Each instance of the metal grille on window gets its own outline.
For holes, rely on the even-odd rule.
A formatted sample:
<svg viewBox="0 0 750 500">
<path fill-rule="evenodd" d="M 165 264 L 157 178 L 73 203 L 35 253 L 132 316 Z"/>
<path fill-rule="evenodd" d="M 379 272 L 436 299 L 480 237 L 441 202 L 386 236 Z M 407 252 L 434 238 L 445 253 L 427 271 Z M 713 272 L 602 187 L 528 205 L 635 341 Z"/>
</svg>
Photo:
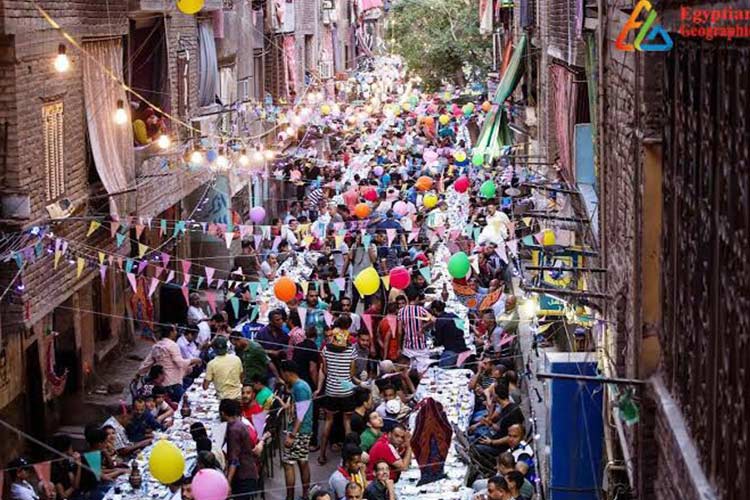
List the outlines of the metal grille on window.
<svg viewBox="0 0 750 500">
<path fill-rule="evenodd" d="M 47 200 L 54 200 L 63 194 L 65 189 L 64 176 L 64 151 L 63 146 L 64 142 L 63 127 L 63 102 L 49 103 L 43 107 L 44 152 L 45 164 L 46 188 L 46 196 Z"/>
</svg>

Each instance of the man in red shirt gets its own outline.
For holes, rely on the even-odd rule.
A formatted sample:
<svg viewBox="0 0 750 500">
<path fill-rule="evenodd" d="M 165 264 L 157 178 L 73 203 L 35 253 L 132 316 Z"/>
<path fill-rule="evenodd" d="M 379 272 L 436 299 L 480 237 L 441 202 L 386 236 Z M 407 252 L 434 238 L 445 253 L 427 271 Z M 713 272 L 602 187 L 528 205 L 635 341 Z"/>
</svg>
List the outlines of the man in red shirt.
<svg viewBox="0 0 750 500">
<path fill-rule="evenodd" d="M 366 472 L 366 476 L 368 480 L 374 480 L 374 465 L 380 461 L 384 461 L 388 463 L 390 468 L 390 480 L 397 481 L 401 472 L 408 470 L 412 457 L 412 452 L 410 442 L 411 437 L 403 425 L 396 424 L 390 432 L 380 437 L 370 449 Z"/>
</svg>

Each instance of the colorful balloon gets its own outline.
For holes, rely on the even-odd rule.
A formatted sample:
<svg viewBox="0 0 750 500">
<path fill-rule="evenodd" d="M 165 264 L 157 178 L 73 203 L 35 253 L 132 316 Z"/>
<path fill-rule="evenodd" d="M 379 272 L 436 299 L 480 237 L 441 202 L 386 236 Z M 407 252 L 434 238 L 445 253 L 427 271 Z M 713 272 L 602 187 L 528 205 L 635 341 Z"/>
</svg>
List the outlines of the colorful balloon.
<svg viewBox="0 0 750 500">
<path fill-rule="evenodd" d="M 486 180 L 480 187 L 480 195 L 486 198 L 494 198 L 496 194 L 496 187 L 495 183 L 491 180 Z"/>
<path fill-rule="evenodd" d="M 423 200 L 423 204 L 427 209 L 431 209 L 435 207 L 436 206 L 438 202 L 438 198 L 436 194 L 432 193 L 429 193 L 424 196 Z"/>
<path fill-rule="evenodd" d="M 250 211 L 250 218 L 253 223 L 259 224 L 264 220 L 266 216 L 266 212 L 264 208 L 260 206 L 255 206 Z"/>
<path fill-rule="evenodd" d="M 283 302 L 287 302 L 295 298 L 297 291 L 297 287 L 295 282 L 290 278 L 286 276 L 282 276 L 282 277 L 278 279 L 274 285 L 274 293 L 277 299 Z"/>
<path fill-rule="evenodd" d="M 393 212 L 402 217 L 406 215 L 408 212 L 408 205 L 403 201 L 397 201 L 397 202 L 393 204 Z"/>
<path fill-rule="evenodd" d="M 462 176 L 455 181 L 454 186 L 455 191 L 459 193 L 464 193 L 468 190 L 470 186 L 470 182 L 468 178 L 464 176 Z"/>
<path fill-rule="evenodd" d="M 431 128 L 433 126 L 435 121 L 433 117 L 432 116 L 428 116 L 424 118 L 424 123 L 426 126 Z"/>
<path fill-rule="evenodd" d="M 466 253 L 462 252 L 458 252 L 451 257 L 448 263 L 448 271 L 451 276 L 456 279 L 462 279 L 469 273 L 470 267 L 470 262 Z"/>
<path fill-rule="evenodd" d="M 403 102 L 401 106 L 403 110 L 408 112 L 409 111 L 411 110 L 411 104 L 408 102 Z"/>
<path fill-rule="evenodd" d="M 320 109 L 322 115 L 324 116 L 328 116 L 331 112 L 331 106 L 327 104 L 323 104 Z"/>
<path fill-rule="evenodd" d="M 355 286 L 362 296 L 368 296 L 377 292 L 380 286 L 380 277 L 374 267 L 371 266 L 361 271 L 356 277 L 354 281 Z"/>
<path fill-rule="evenodd" d="M 180 449 L 172 443 L 166 440 L 159 440 L 154 446 L 149 457 L 149 467 L 151 475 L 163 484 L 172 484 L 183 476 L 185 469 L 185 461 L 182 453 Z"/>
<path fill-rule="evenodd" d="M 426 191 L 432 188 L 433 182 L 432 178 L 425 176 L 421 176 L 416 180 L 415 186 L 418 190 L 422 191 Z"/>
<path fill-rule="evenodd" d="M 390 286 L 397 289 L 402 290 L 406 289 L 409 285 L 411 281 L 410 273 L 405 267 L 401 266 L 397 266 L 392 269 L 389 274 L 389 278 Z"/>
<path fill-rule="evenodd" d="M 206 468 L 198 471 L 193 478 L 191 485 L 191 492 L 195 500 L 223 500 L 227 498 L 229 494 L 229 484 L 224 474 L 215 469 Z"/>
<path fill-rule="evenodd" d="M 382 166 L 379 165 L 375 167 L 374 166 L 373 173 L 375 176 L 380 177 L 384 174 L 384 170 Z"/>
<path fill-rule="evenodd" d="M 363 197 L 368 201 L 373 202 L 377 201 L 379 197 L 377 190 L 373 188 L 368 188 L 370 189 L 365 190 Z"/>
<path fill-rule="evenodd" d="M 451 120 L 450 116 L 446 114 L 442 114 L 439 118 L 439 123 L 444 126 L 447 125 L 450 121 Z"/>
<path fill-rule="evenodd" d="M 361 219 L 365 219 L 370 215 L 371 211 L 370 206 L 365 203 L 359 203 L 354 207 L 354 212 L 357 217 Z"/>
<path fill-rule="evenodd" d="M 556 243 L 556 239 L 555 232 L 550 229 L 544 229 L 542 237 L 542 245 L 546 247 L 549 246 L 554 246 Z"/>
<path fill-rule="evenodd" d="M 453 156 L 456 162 L 461 163 L 463 163 L 466 159 L 466 154 L 463 150 L 459 150 L 454 152 Z"/>
<path fill-rule="evenodd" d="M 482 104 L 481 108 L 485 113 L 490 111 L 490 110 L 492 106 L 490 102 L 488 101 L 484 101 Z"/>
<path fill-rule="evenodd" d="M 381 180 L 384 186 L 390 184 L 391 180 L 391 178 L 390 174 L 386 173 L 382 176 Z"/>
<path fill-rule="evenodd" d="M 185 14 L 192 15 L 197 13 L 204 7 L 205 0 L 177 0 L 177 7 L 181 12 Z"/>
<path fill-rule="evenodd" d="M 480 152 L 475 152 L 472 157 L 472 164 L 475 166 L 482 166 L 484 163 L 484 154 Z"/>
<path fill-rule="evenodd" d="M 463 115 L 468 117 L 469 115 L 470 117 L 473 112 L 473 106 L 472 108 L 469 104 L 465 104 L 462 109 Z"/>
<path fill-rule="evenodd" d="M 437 152 L 429 149 L 424 151 L 423 156 L 423 158 L 427 164 L 431 163 L 437 160 L 439 156 Z"/>
</svg>

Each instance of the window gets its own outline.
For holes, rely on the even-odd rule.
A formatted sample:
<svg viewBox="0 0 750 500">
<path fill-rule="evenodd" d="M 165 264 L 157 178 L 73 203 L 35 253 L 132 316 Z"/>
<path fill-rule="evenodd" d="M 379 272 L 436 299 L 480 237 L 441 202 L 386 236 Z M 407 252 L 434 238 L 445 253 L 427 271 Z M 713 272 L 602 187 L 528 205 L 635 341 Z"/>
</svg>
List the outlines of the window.
<svg viewBox="0 0 750 500">
<path fill-rule="evenodd" d="M 265 88 L 264 61 L 263 53 L 262 49 L 254 49 L 253 66 L 253 81 L 254 85 L 253 92 L 253 96 L 256 100 L 260 101 L 264 99 Z"/>
<path fill-rule="evenodd" d="M 61 196 L 65 190 L 64 183 L 64 149 L 63 145 L 64 141 L 63 126 L 63 102 L 56 102 L 44 105 L 43 110 L 44 158 L 46 185 L 46 196 L 47 200 L 54 200 Z"/>
</svg>

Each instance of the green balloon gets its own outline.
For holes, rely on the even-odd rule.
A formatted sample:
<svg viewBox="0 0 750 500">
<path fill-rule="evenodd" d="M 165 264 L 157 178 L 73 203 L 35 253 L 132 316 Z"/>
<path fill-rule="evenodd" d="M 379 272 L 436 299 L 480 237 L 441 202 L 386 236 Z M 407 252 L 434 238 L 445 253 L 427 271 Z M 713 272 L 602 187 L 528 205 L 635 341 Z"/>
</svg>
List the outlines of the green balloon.
<svg viewBox="0 0 750 500">
<path fill-rule="evenodd" d="M 419 102 L 418 97 L 414 95 L 412 95 L 409 99 L 410 104 L 413 106 L 417 106 L 417 105 Z"/>
<path fill-rule="evenodd" d="M 448 263 L 448 271 L 451 276 L 456 279 L 460 279 L 465 277 L 468 273 L 470 268 L 470 264 L 469 257 L 463 252 L 458 252 L 451 257 Z"/>
<path fill-rule="evenodd" d="M 484 162 L 484 154 L 480 152 L 475 152 L 472 157 L 472 164 L 475 166 L 482 166 Z"/>
<path fill-rule="evenodd" d="M 494 198 L 496 194 L 496 186 L 494 182 L 489 180 L 483 183 L 480 187 L 480 193 L 483 197 L 488 198 Z"/>
</svg>

